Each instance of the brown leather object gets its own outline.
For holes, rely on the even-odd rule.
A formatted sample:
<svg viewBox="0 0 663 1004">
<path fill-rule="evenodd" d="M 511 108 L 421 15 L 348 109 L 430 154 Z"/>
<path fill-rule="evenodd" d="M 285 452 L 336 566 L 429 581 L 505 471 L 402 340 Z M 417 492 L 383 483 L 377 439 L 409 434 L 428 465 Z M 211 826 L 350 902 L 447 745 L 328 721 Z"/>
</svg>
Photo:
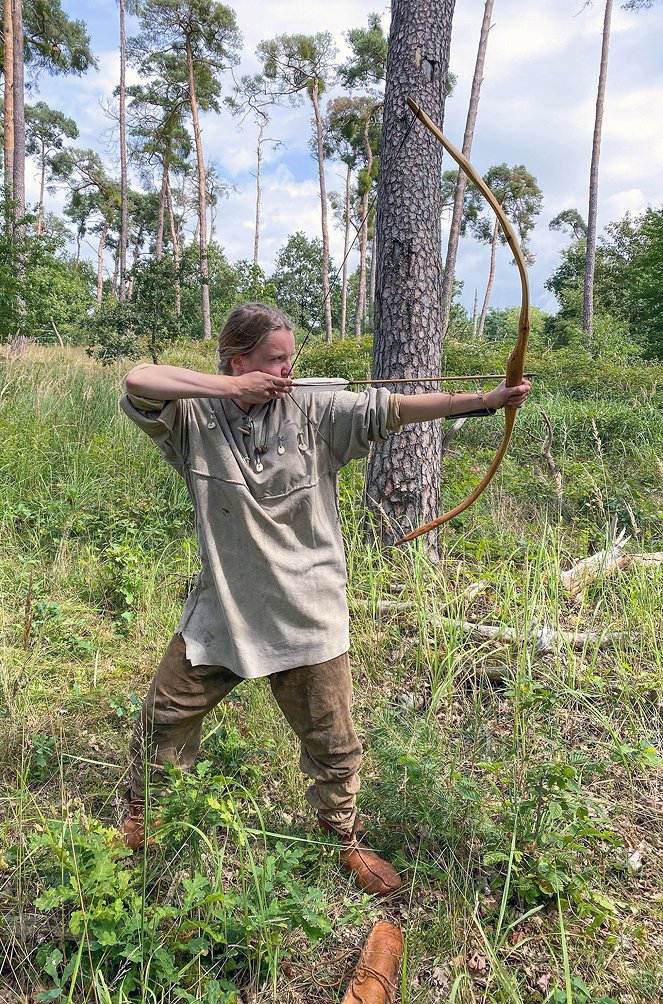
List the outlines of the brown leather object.
<svg viewBox="0 0 663 1004">
<path fill-rule="evenodd" d="M 372 929 L 365 943 L 352 979 L 341 1004 L 394 1004 L 399 990 L 399 978 L 404 947 L 402 931 L 399 927 L 388 921 L 380 921 Z"/>
<path fill-rule="evenodd" d="M 394 867 L 375 852 L 363 846 L 360 842 L 363 834 L 363 828 L 357 817 L 352 834 L 340 833 L 324 820 L 318 819 L 319 825 L 325 832 L 335 833 L 339 836 L 341 844 L 340 861 L 352 874 L 356 885 L 370 894 L 385 897 L 397 892 L 401 887 L 401 880 Z"/>
<path fill-rule="evenodd" d="M 145 827 L 145 808 L 143 802 L 131 801 L 128 806 L 127 815 L 124 822 L 122 832 L 124 845 L 135 852 L 144 848 L 146 842 Z M 154 817 L 150 822 L 150 829 L 160 826 L 161 820 Z M 148 834 L 147 839 L 147 846 L 155 844 L 154 837 Z"/>
</svg>

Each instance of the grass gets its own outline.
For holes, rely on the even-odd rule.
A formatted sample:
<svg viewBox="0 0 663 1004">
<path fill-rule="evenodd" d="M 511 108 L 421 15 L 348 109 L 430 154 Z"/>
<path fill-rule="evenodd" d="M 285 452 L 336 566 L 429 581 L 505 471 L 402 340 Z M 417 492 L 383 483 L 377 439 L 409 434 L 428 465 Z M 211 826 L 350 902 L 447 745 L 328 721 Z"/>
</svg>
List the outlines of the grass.
<svg viewBox="0 0 663 1004">
<path fill-rule="evenodd" d="M 192 776 L 175 775 L 157 848 L 131 859 L 117 847 L 128 743 L 141 696 L 176 622 L 197 560 L 187 493 L 150 445 L 117 411 L 121 369 L 101 369 L 74 350 L 31 349 L 26 357 L 4 364 L 0 380 L 0 527 L 0 763 L 0 985 L 8 1000 L 274 1002 L 339 1001 L 370 924 L 383 915 L 403 923 L 408 950 L 400 997 L 409 1004 L 443 1001 L 602 1004 L 659 1001 L 663 939 L 660 784 L 663 578 L 660 569 L 632 565 L 570 601 L 560 586 L 560 569 L 601 547 L 612 518 L 628 528 L 634 550 L 662 551 L 663 421 L 655 403 L 661 368 L 634 368 L 607 389 L 572 359 L 544 357 L 536 365 L 546 376 L 533 407 L 520 417 L 512 449 L 490 491 L 441 535 L 441 562 L 431 566 L 422 545 L 382 555 L 360 533 L 362 464 L 345 471 L 340 491 L 349 570 L 357 725 L 367 745 L 360 805 L 375 841 L 403 871 L 404 894 L 387 906 L 362 897 L 337 869 L 334 848 L 316 836 L 305 804 L 294 739 L 262 682 L 245 684 L 207 720 L 200 763 Z M 500 433 L 484 423 L 468 423 L 443 467 L 443 506 L 464 496 Z M 612 633 L 613 644 L 539 653 L 531 625 Z M 468 619 L 515 628 L 518 642 L 476 641 L 460 627 Z M 539 451 L 547 430 L 543 411 L 554 427 L 552 454 L 563 478 L 560 493 Z M 485 590 L 471 600 L 466 587 L 487 579 Z M 201 366 L 199 348 L 187 346 L 188 362 Z"/>
</svg>

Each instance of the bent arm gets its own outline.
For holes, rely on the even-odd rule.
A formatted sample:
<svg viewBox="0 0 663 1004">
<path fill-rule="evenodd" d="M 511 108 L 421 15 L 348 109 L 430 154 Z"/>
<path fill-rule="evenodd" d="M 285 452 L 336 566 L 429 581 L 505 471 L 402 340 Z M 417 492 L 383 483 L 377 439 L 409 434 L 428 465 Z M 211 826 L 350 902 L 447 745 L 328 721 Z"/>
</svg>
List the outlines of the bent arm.
<svg viewBox="0 0 663 1004">
<path fill-rule="evenodd" d="M 402 395 L 400 402 L 400 416 L 402 424 L 419 423 L 485 409 L 498 409 L 506 407 L 519 408 L 526 402 L 531 388 L 529 381 L 524 381 L 515 387 L 508 387 L 503 383 L 492 391 L 484 393 L 438 393 L 407 395 Z"/>
<path fill-rule="evenodd" d="M 136 397 L 165 401 L 193 398 L 229 398 L 255 403 L 282 398 L 291 389 L 292 380 L 256 371 L 237 376 L 199 372 L 182 367 L 163 365 L 144 365 L 136 367 L 129 372 L 125 380 L 127 392 Z"/>
</svg>

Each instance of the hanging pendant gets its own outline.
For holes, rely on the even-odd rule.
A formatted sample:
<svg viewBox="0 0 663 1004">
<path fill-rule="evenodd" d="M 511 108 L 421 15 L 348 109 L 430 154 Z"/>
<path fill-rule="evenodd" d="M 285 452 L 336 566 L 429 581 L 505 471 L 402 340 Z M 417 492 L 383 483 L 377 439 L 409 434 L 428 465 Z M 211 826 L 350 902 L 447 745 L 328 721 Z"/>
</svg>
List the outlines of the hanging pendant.
<svg viewBox="0 0 663 1004">
<path fill-rule="evenodd" d="M 301 452 L 306 452 L 308 448 L 307 444 L 304 438 L 304 434 L 300 431 L 297 436 L 298 443 L 298 447 Z"/>
<path fill-rule="evenodd" d="M 214 420 L 214 416 L 211 414 L 208 421 L 207 426 L 207 428 L 211 430 L 212 429 L 216 428 L 216 423 Z"/>
<path fill-rule="evenodd" d="M 263 471 L 263 465 L 259 457 L 256 457 L 255 470 L 259 473 Z"/>
<path fill-rule="evenodd" d="M 277 453 L 280 457 L 285 453 L 285 448 L 283 444 L 283 437 L 279 436 L 277 440 Z"/>
</svg>

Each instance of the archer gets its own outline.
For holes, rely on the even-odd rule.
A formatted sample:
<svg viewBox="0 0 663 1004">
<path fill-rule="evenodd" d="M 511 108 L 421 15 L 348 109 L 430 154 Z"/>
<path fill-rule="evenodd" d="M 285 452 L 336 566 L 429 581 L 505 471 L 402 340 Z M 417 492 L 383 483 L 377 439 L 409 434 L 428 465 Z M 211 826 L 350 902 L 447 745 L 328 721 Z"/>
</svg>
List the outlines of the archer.
<svg viewBox="0 0 663 1004">
<path fill-rule="evenodd" d="M 479 409 L 521 408 L 531 390 L 528 380 L 508 389 L 504 384 L 485 394 L 392 394 L 384 388 L 316 394 L 296 389 L 290 376 L 295 345 L 291 323 L 282 312 L 262 304 L 247 304 L 232 312 L 218 338 L 219 374 L 207 374 L 173 366 L 142 365 L 128 373 L 122 409 L 155 443 L 165 460 L 185 478 L 196 516 L 201 568 L 180 621 L 152 680 L 131 745 L 131 784 L 124 833 L 127 845 L 136 850 L 145 844 L 145 762 L 153 786 L 163 785 L 163 765 L 191 768 L 199 748 L 203 718 L 244 679 L 267 677 L 274 697 L 301 744 L 300 768 L 313 781 L 306 794 L 323 830 L 339 835 L 342 861 L 362 890 L 382 896 L 394 892 L 402 885 L 395 868 L 361 843 L 356 806 L 362 750 L 353 725 L 345 555 L 337 504 L 338 470 L 407 423 L 420 423 Z"/>
</svg>

